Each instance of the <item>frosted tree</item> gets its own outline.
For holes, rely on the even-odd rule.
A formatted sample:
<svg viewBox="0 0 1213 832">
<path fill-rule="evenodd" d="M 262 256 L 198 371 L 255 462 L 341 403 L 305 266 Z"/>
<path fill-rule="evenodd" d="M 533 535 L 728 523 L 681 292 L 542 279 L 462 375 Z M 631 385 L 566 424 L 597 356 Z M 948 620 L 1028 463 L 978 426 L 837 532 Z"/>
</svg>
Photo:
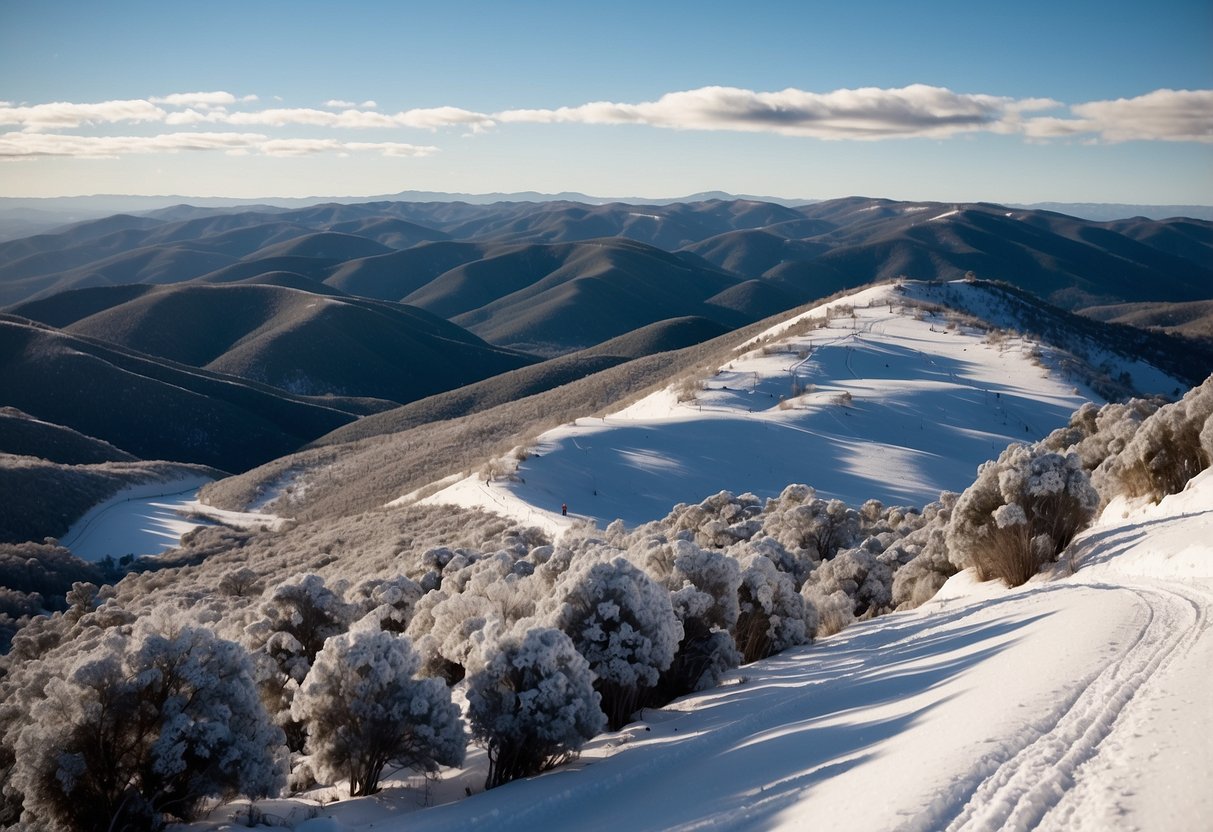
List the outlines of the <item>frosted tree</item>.
<svg viewBox="0 0 1213 832">
<path fill-rule="evenodd" d="M 1008 447 L 997 460 L 983 464 L 974 483 L 962 493 L 952 513 L 946 535 L 947 555 L 958 569 L 974 567 L 979 580 L 1002 579 L 1011 587 L 1024 583 L 1061 552 L 1079 530 L 1089 522 L 1100 501 L 1076 455 L 1062 456 L 1039 447 L 1018 444 Z"/>
<path fill-rule="evenodd" d="M 468 715 L 474 739 L 486 747 L 489 763 L 486 788 L 492 788 L 518 778 L 534 775 L 575 757 L 582 745 L 605 727 L 606 722 L 588 663 L 565 633 L 555 628 L 534 627 L 522 630 L 519 626 L 493 645 L 492 654 L 468 680 Z"/>
<path fill-rule="evenodd" d="M 816 628 L 815 610 L 807 608 L 790 575 L 777 569 L 769 559 L 762 555 L 754 554 L 742 563 L 741 582 L 739 589 L 739 615 L 734 631 L 734 638 L 743 663 L 749 663 L 810 640 Z"/>
<path fill-rule="evenodd" d="M 467 743 L 458 707 L 451 702 L 449 690 L 441 680 L 415 676 L 421 662 L 405 637 L 380 630 L 364 629 L 329 638 L 292 703 L 292 717 L 307 728 L 307 747 L 314 770 L 328 783 L 348 779 L 351 796 L 376 793 L 384 769 L 388 764 L 428 772 L 436 771 L 440 765 L 461 765 Z"/>
<path fill-rule="evenodd" d="M 12 780 L 24 798 L 24 828 L 95 830 L 160 827 L 167 816 L 190 821 L 204 799 L 275 795 L 284 783 L 285 751 L 283 734 L 270 721 L 258 697 L 245 650 L 235 643 L 216 638 L 208 629 L 141 620 L 130 635 L 117 627 L 106 632 L 93 649 L 75 654 L 45 687 L 45 696 L 30 707 L 30 719 L 18 733 Z"/>
<path fill-rule="evenodd" d="M 289 747 L 296 752 L 302 749 L 304 736 L 301 728 L 290 716 L 291 702 L 295 692 L 306 676 L 315 657 L 329 637 L 345 631 L 349 625 L 350 610 L 338 593 L 329 588 L 319 575 L 309 574 L 270 589 L 259 608 L 261 617 L 245 629 L 245 641 L 254 652 L 255 672 L 263 700 L 276 721 L 286 732 Z"/>
<path fill-rule="evenodd" d="M 574 564 L 557 585 L 555 608 L 547 615 L 547 622 L 568 634 L 577 649 L 587 660 L 596 678 L 595 686 L 602 698 L 602 707 L 612 731 L 621 728 L 643 701 L 646 692 L 657 684 L 661 673 L 671 665 L 683 633 L 673 609 L 668 591 L 623 557 L 597 562 L 588 552 L 583 562 Z"/>
</svg>

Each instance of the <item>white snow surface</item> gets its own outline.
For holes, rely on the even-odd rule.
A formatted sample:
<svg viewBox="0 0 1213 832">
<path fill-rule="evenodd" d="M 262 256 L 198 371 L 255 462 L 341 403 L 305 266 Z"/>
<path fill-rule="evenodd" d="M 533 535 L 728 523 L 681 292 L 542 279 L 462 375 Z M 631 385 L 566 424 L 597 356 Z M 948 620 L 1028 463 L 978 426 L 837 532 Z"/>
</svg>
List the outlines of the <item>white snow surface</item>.
<svg viewBox="0 0 1213 832">
<path fill-rule="evenodd" d="M 882 284 L 810 310 L 755 337 L 737 357 L 704 378 L 694 401 L 678 403 L 677 383 L 604 418 L 584 418 L 541 435 L 532 449 L 537 453 L 519 465 L 515 479 L 487 482 L 475 474 L 440 490 L 425 501 L 483 508 L 557 534 L 581 517 L 602 525 L 620 517 L 628 526 L 663 517 L 679 502 L 697 502 L 723 489 L 772 498 L 791 482 L 808 483 L 822 495 L 857 505 L 873 497 L 887 504 L 920 506 L 937 498 L 941 490 L 961 490 L 972 482 L 978 464 L 996 456 L 1012 441 L 1035 441 L 1066 422 L 1073 411 L 1092 396 L 1031 360 L 1036 344 L 1015 338 L 992 344 L 983 332 L 954 326 L 932 315 L 918 321 L 894 286 Z M 827 306 L 853 305 L 855 314 L 836 317 L 825 328 L 787 335 L 804 318 L 824 318 Z M 956 283 L 957 292 L 981 291 L 967 284 Z M 568 504 L 570 517 L 560 516 L 561 504 Z"/>
<path fill-rule="evenodd" d="M 796 830 L 822 828 L 889 830 L 1208 830 L 1213 814 L 1213 706 L 1208 684 L 1213 658 L 1213 472 L 1206 472 L 1157 506 L 1112 506 L 1071 548 L 1055 571 L 1014 590 L 957 574 L 929 604 L 911 612 L 890 614 L 738 670 L 720 687 L 642 713 L 643 720 L 589 743 L 578 762 L 482 794 L 483 752 L 469 753 L 468 764 L 426 791 L 418 784 L 390 786 L 376 797 L 340 801 L 315 811 L 332 822 L 328 829 L 440 832 L 459 830 Z M 303 801 L 276 801 L 278 817 L 307 817 Z M 230 806 L 196 828 L 229 828 Z"/>
<path fill-rule="evenodd" d="M 60 540 L 60 544 L 70 549 L 77 557 L 94 562 L 110 557 L 158 555 L 179 545 L 182 537 L 199 526 L 219 524 L 241 527 L 265 525 L 276 528 L 283 520 L 272 515 L 228 511 L 207 506 L 197 501 L 197 492 L 213 479 L 200 474 L 172 480 L 150 482 L 129 486 L 91 509 L 74 524 Z"/>
</svg>

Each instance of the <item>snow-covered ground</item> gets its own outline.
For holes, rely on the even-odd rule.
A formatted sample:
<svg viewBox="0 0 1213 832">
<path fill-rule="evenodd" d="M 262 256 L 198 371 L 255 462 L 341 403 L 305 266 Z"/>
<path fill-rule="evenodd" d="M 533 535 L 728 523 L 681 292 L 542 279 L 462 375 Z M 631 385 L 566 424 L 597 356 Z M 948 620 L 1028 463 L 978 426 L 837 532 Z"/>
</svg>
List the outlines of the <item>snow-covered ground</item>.
<svg viewBox="0 0 1213 832">
<path fill-rule="evenodd" d="M 773 497 L 792 481 L 810 484 L 822 494 L 857 505 L 873 497 L 887 504 L 920 506 L 937 498 L 941 490 L 961 490 L 971 482 L 979 463 L 995 457 L 1012 441 L 1036 440 L 1064 423 L 1078 406 L 1096 396 L 1048 371 L 1048 351 L 1014 337 L 993 344 L 984 333 L 955 326 L 931 315 L 919 320 L 892 286 L 883 284 L 832 302 L 829 306 L 851 305 L 855 312 L 834 317 L 826 327 L 793 334 L 802 319 L 826 317 L 824 304 L 758 336 L 737 357 L 703 379 L 693 401 L 680 402 L 677 383 L 605 418 L 583 418 L 539 436 L 534 455 L 519 465 L 516 479 L 487 481 L 473 474 L 429 496 L 426 502 L 478 506 L 557 533 L 579 517 L 601 524 L 619 518 L 632 525 L 665 516 L 676 503 L 698 501 L 723 489 Z M 561 517 L 561 504 L 567 504 L 571 517 Z M 978 291 L 960 282 L 957 292 Z"/>
<path fill-rule="evenodd" d="M 204 505 L 197 500 L 197 493 L 211 478 L 199 475 L 167 481 L 155 481 L 127 487 L 106 501 L 95 506 L 75 523 L 59 542 L 83 560 L 99 561 L 108 556 L 118 558 L 128 555 L 137 557 L 160 554 L 179 545 L 183 535 L 198 527 L 218 523 L 240 527 L 266 525 L 274 528 L 283 521 L 274 515 L 226 511 Z"/>
<path fill-rule="evenodd" d="M 1208 673 L 1213 664 L 1213 470 L 1157 506 L 1131 507 L 1117 501 L 1074 544 L 1056 570 L 1012 591 L 961 572 L 922 608 L 854 625 L 839 634 L 739 669 L 722 686 L 643 713 L 641 721 L 591 742 L 577 763 L 482 794 L 483 752 L 470 753 L 467 769 L 446 773 L 439 784 L 390 787 L 378 796 L 309 807 L 304 801 L 268 801 L 265 810 L 299 829 L 445 831 L 464 830 L 720 830 L 836 828 L 886 830 L 1200 830 L 1213 820 L 1213 713 Z M 223 807 L 202 827 L 225 828 L 235 808 Z"/>
</svg>

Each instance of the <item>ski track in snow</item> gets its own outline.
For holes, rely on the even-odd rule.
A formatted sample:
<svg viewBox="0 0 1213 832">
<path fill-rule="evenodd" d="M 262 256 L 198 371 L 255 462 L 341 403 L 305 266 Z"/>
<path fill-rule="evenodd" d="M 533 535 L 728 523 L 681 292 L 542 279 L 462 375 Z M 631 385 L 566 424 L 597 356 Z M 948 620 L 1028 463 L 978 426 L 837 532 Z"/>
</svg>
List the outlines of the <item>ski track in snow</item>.
<svg viewBox="0 0 1213 832">
<path fill-rule="evenodd" d="M 1105 739 L 1117 729 L 1122 714 L 1135 706 L 1136 695 L 1165 666 L 1195 645 L 1209 625 L 1206 611 L 1211 598 L 1174 586 L 1116 586 L 1088 584 L 1094 588 L 1135 594 L 1145 619 L 1130 648 L 1063 703 L 1048 717 L 1049 726 L 1032 737 L 1011 757 L 1002 761 L 982 760 L 973 770 L 982 780 L 959 783 L 958 790 L 972 790 L 962 810 L 948 822 L 945 814 L 925 818 L 905 828 L 917 830 L 945 829 L 949 832 L 984 832 L 988 830 L 1026 830 L 1038 828 L 1044 820 L 1048 828 L 1074 829 L 1082 806 L 1075 800 L 1058 803 L 1075 785 L 1081 766 L 1098 755 Z"/>
</svg>

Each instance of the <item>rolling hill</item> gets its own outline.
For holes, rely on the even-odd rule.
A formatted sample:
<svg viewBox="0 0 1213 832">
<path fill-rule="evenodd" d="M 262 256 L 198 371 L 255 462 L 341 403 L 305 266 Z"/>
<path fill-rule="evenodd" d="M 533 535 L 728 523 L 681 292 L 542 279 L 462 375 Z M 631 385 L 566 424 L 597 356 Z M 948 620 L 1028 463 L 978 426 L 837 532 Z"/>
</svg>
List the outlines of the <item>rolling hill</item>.
<svg viewBox="0 0 1213 832">
<path fill-rule="evenodd" d="M 132 296 L 131 287 L 116 286 L 70 292 L 15 307 L 13 313 L 174 362 L 243 378 L 306 395 L 369 397 L 402 404 L 532 363 L 531 357 L 492 347 L 455 325 L 413 307 L 358 298 L 323 295 L 275 285 L 218 284 L 153 287 Z"/>
<path fill-rule="evenodd" d="M 140 458 L 200 463 L 227 471 L 241 471 L 287 453 L 367 411 L 348 399 L 309 399 L 266 386 L 144 355 L 119 346 L 64 332 L 13 315 L 0 315 L 0 389 L 5 390 L 5 403 L 39 419 L 104 441 Z"/>
</svg>

